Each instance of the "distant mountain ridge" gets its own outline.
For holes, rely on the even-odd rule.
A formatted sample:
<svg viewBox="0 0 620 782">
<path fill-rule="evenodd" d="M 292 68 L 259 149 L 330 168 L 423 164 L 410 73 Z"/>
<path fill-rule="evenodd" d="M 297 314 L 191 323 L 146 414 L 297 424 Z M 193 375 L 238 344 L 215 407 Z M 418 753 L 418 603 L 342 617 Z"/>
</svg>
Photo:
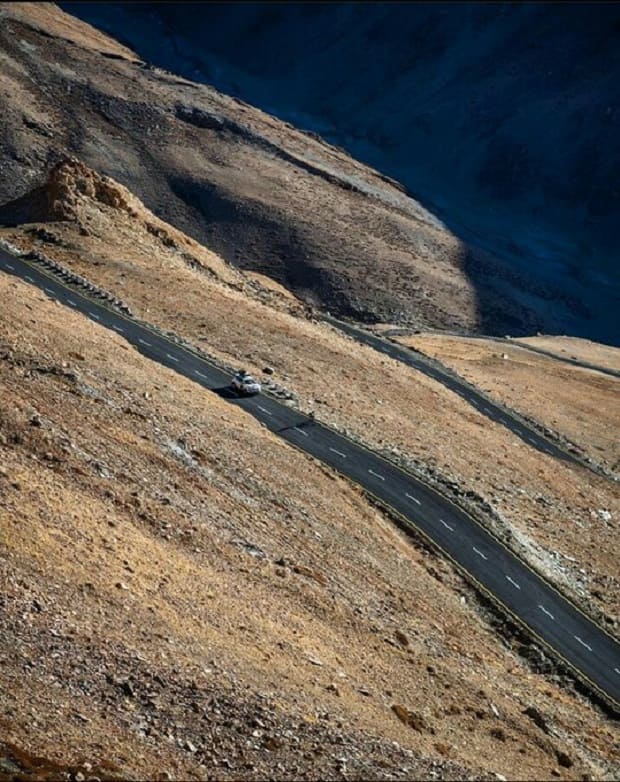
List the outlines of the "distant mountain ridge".
<svg viewBox="0 0 620 782">
<path fill-rule="evenodd" d="M 518 293 L 519 277 L 538 282 L 533 286 L 570 299 L 575 322 L 566 321 L 566 330 L 618 344 L 620 337 L 615 311 L 620 301 L 620 236 L 620 5 L 588 3 L 558 5 L 499 3 L 334 4 L 306 3 L 184 4 L 182 14 L 176 4 L 103 4 L 63 3 L 64 9 L 98 26 L 129 45 L 147 60 L 192 79 L 205 81 L 302 127 L 314 130 L 402 183 L 463 241 L 501 255 L 507 267 L 500 274 L 513 275 L 521 304 L 528 307 L 528 294 Z M 471 269 L 470 276 L 484 307 L 486 276 Z"/>
</svg>

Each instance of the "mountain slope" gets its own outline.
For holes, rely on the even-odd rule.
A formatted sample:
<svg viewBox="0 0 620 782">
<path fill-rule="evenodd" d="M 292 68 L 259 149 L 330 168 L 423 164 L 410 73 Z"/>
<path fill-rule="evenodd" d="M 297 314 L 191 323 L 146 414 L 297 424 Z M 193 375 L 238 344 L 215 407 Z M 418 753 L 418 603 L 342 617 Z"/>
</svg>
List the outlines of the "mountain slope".
<svg viewBox="0 0 620 782">
<path fill-rule="evenodd" d="M 293 391 L 302 408 L 392 458 L 397 458 L 478 516 L 511 546 L 569 592 L 589 611 L 600 612 L 615 623 L 620 610 L 620 585 L 616 563 L 618 484 L 556 459 L 516 439 L 503 425 L 493 422 L 446 387 L 419 372 L 354 341 L 319 321 L 297 300 L 248 277 L 164 224 L 153 225 L 156 218 L 126 189 L 75 161 L 66 161 L 53 170 L 45 189 L 48 202 L 63 193 L 57 209 L 63 217 L 0 230 L 0 235 L 22 248 L 44 251 L 79 274 L 123 299 L 137 315 L 202 347 L 226 367 L 244 366 L 258 376 L 267 365 L 275 371 L 270 377 Z M 612 524 L 597 522 L 599 508 L 612 511 Z M 610 404 L 614 388 L 598 401 Z M 32 206 L 38 211 L 40 200 L 38 189 Z M 597 414 L 590 406 L 588 416 Z"/>
<path fill-rule="evenodd" d="M 241 411 L 136 352 L 119 336 L 48 299 L 43 291 L 2 272 L 0 283 L 0 777 L 95 779 L 501 778 L 507 776 L 616 779 L 614 725 L 557 673 L 540 652 L 496 620 L 446 562 L 404 536 L 355 487 L 276 439 Z M 293 389 L 296 404 L 410 465 L 486 518 L 595 613 L 618 613 L 616 510 L 601 529 L 590 512 L 618 501 L 614 485 L 512 442 L 512 438 L 435 382 L 351 341 L 314 318 L 311 307 L 264 276 L 241 271 L 178 229 L 184 220 L 197 234 L 211 227 L 167 186 L 181 170 L 200 196 L 215 181 L 231 195 L 223 235 L 244 241 L 247 213 L 237 209 L 245 187 L 275 223 L 266 247 L 282 234 L 282 216 L 310 221 L 308 232 L 338 249 L 353 228 L 369 243 L 367 219 L 384 241 L 396 224 L 451 250 L 459 244 L 396 187 L 346 156 L 248 107 L 140 64 L 130 51 L 47 5 L 1 6 L 2 117 L 1 237 L 48 254 L 129 302 L 138 316 L 182 335 L 229 365 L 243 365 Z M 449 306 L 468 293 L 448 253 L 442 272 Z M 153 210 L 109 175 L 111 170 L 146 193 Z M 99 163 L 100 172 L 64 155 L 69 149 Z M 320 187 L 316 216 L 303 203 Z M 318 208 L 326 199 L 339 219 Z M 167 208 L 178 225 L 160 219 Z"/>
<path fill-rule="evenodd" d="M 49 300 L 43 291 L 0 273 L 0 563 L 0 684 L 4 695 L 0 725 L 0 770 L 17 749 L 48 759 L 48 768 L 107 778 L 325 779 L 496 778 L 519 766 L 521 777 L 615 778 L 612 724 L 558 676 L 536 673 L 529 660 L 546 671 L 547 661 L 533 648 L 496 625 L 448 563 L 411 542 L 351 484 L 285 444 L 236 407 L 139 354 L 117 334 Z M 305 317 L 305 308 L 289 295 L 257 284 L 149 213 L 128 190 L 71 160 L 56 169 L 48 188 L 32 202 L 40 218 L 41 203 L 55 203 L 52 219 L 1 232 L 23 246 L 32 244 L 123 296 L 142 317 L 190 337 L 225 363 L 244 363 L 254 370 L 271 360 L 274 378 L 299 391 L 299 403 L 340 426 L 367 429 L 370 438 L 394 437 L 397 425 L 431 462 L 444 439 L 434 423 L 438 406 L 457 423 L 443 456 L 462 465 L 472 463 L 472 443 L 489 465 L 510 443 L 471 415 L 454 395 Z M 554 467 L 556 497 L 578 513 L 583 476 L 523 450 L 512 459 L 521 480 L 517 520 Z M 589 477 L 590 501 L 605 502 L 612 490 Z M 376 406 L 367 386 L 387 377 L 384 407 Z M 346 375 L 354 405 L 331 378 Z M 608 525 L 605 548 L 613 553 L 614 526 Z M 588 531 L 578 535 L 588 553 Z"/>
<path fill-rule="evenodd" d="M 319 132 L 382 171 L 398 179 L 475 254 L 464 258 L 463 269 L 476 291 L 482 329 L 498 331 L 497 306 L 503 295 L 538 315 L 544 328 L 618 344 L 617 312 L 619 291 L 620 145 L 620 8 L 615 4 L 573 3 L 551 8 L 546 4 L 483 3 L 355 4 L 187 4 L 180 15 L 169 2 L 150 6 L 129 2 L 119 9 L 99 4 L 64 3 L 64 7 L 130 43 L 145 58 L 191 78 L 206 81 L 294 123 Z M 505 318 L 504 329 L 516 334 L 524 324 Z"/>
<path fill-rule="evenodd" d="M 313 304 L 368 321 L 395 321 L 414 325 L 519 333 L 572 329 L 579 322 L 579 296 L 516 274 L 497 254 L 463 242 L 394 183 L 330 145 L 237 100 L 146 65 L 104 37 L 96 46 L 88 43 L 98 33 L 48 4 L 2 5 L 3 24 L 0 30 L 5 109 L 0 120 L 0 161 L 5 175 L 0 181 L 0 203 L 13 202 L 42 182 L 50 166 L 69 152 L 126 185 L 157 214 L 239 266 L 267 273 Z M 11 220 L 11 209 L 2 219 Z"/>
<path fill-rule="evenodd" d="M 70 153 L 129 187 L 155 213 L 239 266 L 265 272 L 313 303 L 368 320 L 403 319 L 417 323 L 451 323 L 473 328 L 478 321 L 476 298 L 461 268 L 462 247 L 454 237 L 396 186 L 343 153 L 243 103 L 145 65 L 131 55 L 106 50 L 107 40 L 92 46 L 86 42 L 97 32 L 52 7 L 17 3 L 0 8 L 3 18 L 0 35 L 3 54 L 0 64 L 5 93 L 5 110 L 0 120 L 0 162 L 6 175 L 0 180 L 1 224 L 20 222 L 20 198 L 44 181 L 52 164 Z"/>
</svg>

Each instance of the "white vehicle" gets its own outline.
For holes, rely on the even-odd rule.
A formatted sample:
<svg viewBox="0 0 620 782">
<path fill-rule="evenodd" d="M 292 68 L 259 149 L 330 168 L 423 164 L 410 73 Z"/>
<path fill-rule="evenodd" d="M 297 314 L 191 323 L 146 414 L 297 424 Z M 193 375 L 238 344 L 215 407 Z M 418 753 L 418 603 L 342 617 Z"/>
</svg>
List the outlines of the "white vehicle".
<svg viewBox="0 0 620 782">
<path fill-rule="evenodd" d="M 259 394 L 261 391 L 261 383 L 244 370 L 241 370 L 235 374 L 231 383 L 231 389 L 241 395 L 247 396 Z"/>
</svg>

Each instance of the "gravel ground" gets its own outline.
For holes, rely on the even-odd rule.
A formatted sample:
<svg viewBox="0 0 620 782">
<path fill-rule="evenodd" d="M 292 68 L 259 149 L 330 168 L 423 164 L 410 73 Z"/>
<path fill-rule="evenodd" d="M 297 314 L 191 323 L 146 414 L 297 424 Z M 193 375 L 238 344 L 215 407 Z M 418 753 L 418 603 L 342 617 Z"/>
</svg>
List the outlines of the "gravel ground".
<svg viewBox="0 0 620 782">
<path fill-rule="evenodd" d="M 446 563 L 408 541 L 348 483 L 281 443 L 246 415 L 168 370 L 154 366 L 112 333 L 53 303 L 32 287 L 2 275 L 0 293 L 6 303 L 0 314 L 0 550 L 0 620 L 2 771 L 43 758 L 51 778 L 96 778 L 317 779 L 493 779 L 519 768 L 521 777 L 614 778 L 615 727 L 580 696 L 532 669 L 518 650 L 501 641 L 481 613 L 470 590 Z"/>
</svg>

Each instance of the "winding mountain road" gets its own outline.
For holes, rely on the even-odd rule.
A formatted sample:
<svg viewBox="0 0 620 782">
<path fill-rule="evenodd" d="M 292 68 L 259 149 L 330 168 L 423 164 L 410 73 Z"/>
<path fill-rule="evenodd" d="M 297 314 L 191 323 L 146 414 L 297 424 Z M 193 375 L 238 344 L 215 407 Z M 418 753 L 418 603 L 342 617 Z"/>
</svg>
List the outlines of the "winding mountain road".
<svg viewBox="0 0 620 782">
<path fill-rule="evenodd" d="M 404 346 L 401 346 L 353 325 L 330 316 L 324 316 L 323 320 L 356 340 L 372 347 L 377 351 L 420 371 L 460 396 L 483 415 L 507 428 L 522 441 L 540 451 L 559 459 L 576 464 L 601 474 L 597 468 L 570 452 L 542 434 L 508 409 L 494 402 L 484 395 L 470 383 L 442 365 L 439 361 L 427 357 Z"/>
<path fill-rule="evenodd" d="M 443 331 L 429 329 L 422 332 L 406 328 L 392 328 L 383 332 L 382 336 L 389 338 L 398 336 L 431 335 L 451 336 L 463 339 L 473 336 L 474 339 L 482 339 L 486 342 L 493 342 L 504 345 L 508 348 L 518 348 L 524 351 L 544 356 L 559 362 L 564 363 L 580 368 L 595 371 L 613 377 L 620 378 L 620 371 L 613 368 L 591 363 L 575 357 L 563 356 L 558 353 L 535 346 L 515 338 L 505 338 L 493 336 L 486 336 L 482 337 L 461 332 L 442 330 Z"/>
<path fill-rule="evenodd" d="M 574 675 L 605 701 L 612 710 L 620 715 L 620 645 L 615 638 L 585 615 L 464 511 L 399 467 L 315 420 L 267 395 L 239 399 L 228 391 L 230 375 L 193 351 L 170 340 L 144 323 L 122 314 L 70 287 L 39 265 L 0 250 L 0 269 L 39 287 L 50 297 L 83 314 L 94 322 L 120 334 L 144 356 L 172 369 L 242 408 L 275 434 L 358 484 L 398 516 L 403 525 L 420 534 L 448 557 L 464 575 L 527 630 L 528 634 L 562 660 Z"/>
</svg>

